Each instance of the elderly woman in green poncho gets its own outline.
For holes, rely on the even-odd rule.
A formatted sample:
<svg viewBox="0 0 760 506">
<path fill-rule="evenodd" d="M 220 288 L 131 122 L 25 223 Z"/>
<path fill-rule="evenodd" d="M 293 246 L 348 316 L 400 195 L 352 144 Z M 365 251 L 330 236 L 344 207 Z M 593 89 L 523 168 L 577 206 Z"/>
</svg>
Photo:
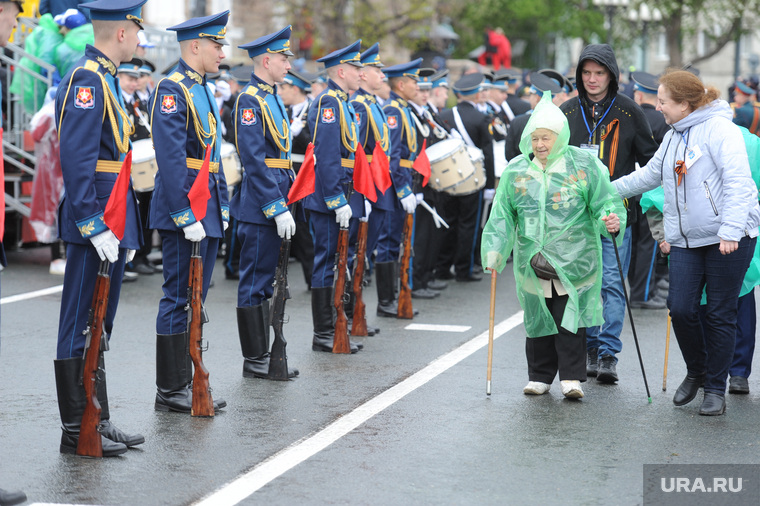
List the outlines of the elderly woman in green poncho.
<svg viewBox="0 0 760 506">
<path fill-rule="evenodd" d="M 514 256 L 514 271 L 518 298 L 524 311 L 524 326 L 527 333 L 526 347 L 529 381 L 523 393 L 539 395 L 547 393 L 558 371 L 563 394 L 570 399 L 583 397 L 581 382 L 586 380 L 585 357 L 585 328 L 603 323 L 600 292 L 602 267 L 600 233 L 610 235 L 625 227 L 625 211 L 621 198 L 610 183 L 608 170 L 597 157 L 579 148 L 568 145 L 569 129 L 565 116 L 552 102 L 547 91 L 532 114 L 519 142 L 522 155 L 512 160 L 504 172 L 482 238 L 482 266 L 501 272 L 511 251 Z"/>
</svg>

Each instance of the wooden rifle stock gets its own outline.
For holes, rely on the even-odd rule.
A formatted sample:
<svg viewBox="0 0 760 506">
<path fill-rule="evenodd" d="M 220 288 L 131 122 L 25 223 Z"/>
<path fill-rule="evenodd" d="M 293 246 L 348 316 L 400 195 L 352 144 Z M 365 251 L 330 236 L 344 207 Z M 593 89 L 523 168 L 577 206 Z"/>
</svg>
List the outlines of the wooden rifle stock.
<svg viewBox="0 0 760 506">
<path fill-rule="evenodd" d="M 339 232 L 336 256 L 336 267 L 333 302 L 337 314 L 334 331 L 333 353 L 351 353 L 348 332 L 348 327 L 347 318 L 344 307 L 346 285 L 348 269 L 347 265 L 348 259 L 348 240 L 349 228 L 341 228 Z"/>
<path fill-rule="evenodd" d="M 186 308 L 187 312 L 187 329 L 189 354 L 192 360 L 194 368 L 191 412 L 191 416 L 214 417 L 214 408 L 209 383 L 209 373 L 204 364 L 202 358 L 202 304 L 203 270 L 202 258 L 200 254 L 200 242 L 193 242 L 189 268 L 188 299 Z"/>
<path fill-rule="evenodd" d="M 101 407 L 97 397 L 97 387 L 101 348 L 108 346 L 103 340 L 103 322 L 107 310 L 110 285 L 110 278 L 109 273 L 110 263 L 106 260 L 101 262 L 95 286 L 92 305 L 89 312 L 89 320 L 87 329 L 85 330 L 86 340 L 83 362 L 83 371 L 82 380 L 85 392 L 86 402 L 81 422 L 76 454 L 81 456 L 94 457 L 103 457 L 102 437 L 98 429 L 101 417 Z"/>
<path fill-rule="evenodd" d="M 363 278 L 364 276 L 368 229 L 368 222 L 360 220 L 357 238 L 357 246 L 353 282 L 352 286 L 355 299 L 351 332 L 352 336 L 367 336 L 368 332 L 366 318 L 366 307 L 363 298 Z"/>
<path fill-rule="evenodd" d="M 270 320 L 274 333 L 274 339 L 270 355 L 268 374 L 268 379 L 283 381 L 289 380 L 286 350 L 287 342 L 284 337 L 283 328 L 285 321 L 284 311 L 288 292 L 287 271 L 290 254 L 291 239 L 283 239 L 280 248 L 277 266 L 275 273 L 274 287 L 270 312 Z"/>
<path fill-rule="evenodd" d="M 413 310 L 411 293 L 411 289 L 409 283 L 409 271 L 412 254 L 412 234 L 414 222 L 414 214 L 410 213 L 406 215 L 403 232 L 403 251 L 401 259 L 400 272 L 400 287 L 399 292 L 397 317 L 403 319 L 413 319 Z"/>
</svg>

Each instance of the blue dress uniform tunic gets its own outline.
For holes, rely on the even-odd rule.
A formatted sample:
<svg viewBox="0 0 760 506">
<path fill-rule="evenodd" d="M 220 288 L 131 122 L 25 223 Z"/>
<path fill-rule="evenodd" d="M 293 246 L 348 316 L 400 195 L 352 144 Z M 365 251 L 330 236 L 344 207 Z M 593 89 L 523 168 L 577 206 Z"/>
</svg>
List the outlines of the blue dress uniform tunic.
<svg viewBox="0 0 760 506">
<path fill-rule="evenodd" d="M 276 89 L 252 73 L 251 80 L 238 96 L 233 113 L 235 120 L 235 140 L 240 159 L 245 169 L 239 191 L 232 199 L 230 205 L 232 216 L 239 221 L 237 234 L 241 242 L 240 279 L 238 287 L 238 307 L 259 305 L 273 294 L 273 282 L 281 239 L 277 233 L 274 217 L 287 211 L 287 193 L 295 177 L 291 161 L 291 138 L 287 113 L 281 99 L 276 93 Z"/>
<path fill-rule="evenodd" d="M 390 135 L 387 123 L 387 118 L 382 108 L 378 103 L 375 96 L 360 88 L 352 97 L 352 104 L 355 109 L 360 142 L 364 148 L 367 155 L 367 160 L 371 163 L 375 147 L 378 141 L 388 157 L 390 150 Z M 375 250 L 379 236 L 380 226 L 380 220 L 373 220 L 371 213 L 368 225 L 367 242 L 367 251 L 371 252 Z M 376 187 L 378 200 L 372 204 L 373 213 L 379 209 L 392 210 L 393 201 L 387 198 L 381 199 L 382 192 Z M 389 196 L 393 196 L 393 192 L 390 188 L 384 193 Z"/>
<path fill-rule="evenodd" d="M 315 252 L 312 288 L 319 288 L 333 286 L 333 270 L 339 227 L 335 220 L 334 211 L 347 203 L 347 188 L 353 177 L 354 152 L 358 143 L 358 135 L 355 120 L 355 112 L 345 92 L 333 81 L 329 80 L 327 89 L 317 96 L 309 111 L 307 121 L 314 145 L 315 162 L 315 192 L 304 199 L 306 209 L 311 211 L 310 219 Z M 353 191 L 350 201 L 353 217 L 357 218 L 363 215 L 363 196 Z M 357 220 L 351 220 L 354 228 Z"/>
<path fill-rule="evenodd" d="M 390 170 L 393 187 L 382 196 L 378 195 L 378 213 L 370 215 L 370 221 L 374 220 L 378 221 L 379 235 L 377 246 L 377 262 L 389 262 L 396 261 L 399 257 L 400 243 L 402 238 L 404 217 L 406 213 L 400 205 L 400 199 L 412 194 L 412 166 L 418 152 L 417 134 L 411 114 L 408 103 L 394 92 L 391 92 L 390 99 L 384 108 L 389 128 L 391 149 L 390 154 Z"/>
<path fill-rule="evenodd" d="M 89 238 L 107 231 L 103 214 L 126 153 L 131 147 L 129 140 L 132 126 L 127 119 L 114 63 L 95 47 L 87 45 L 84 56 L 61 81 L 56 98 L 55 110 L 60 142 L 60 154 L 65 193 L 59 208 L 59 235 L 67 244 L 67 260 L 59 324 L 57 359 L 82 357 L 85 343 L 83 332 L 86 328 L 100 260 Z M 108 306 L 103 329 L 110 336 L 118 303 L 124 268 L 125 256 L 128 249 L 138 249 L 142 243 L 141 227 L 135 195 L 130 182 L 128 193 L 124 236 L 120 242 L 118 262 L 111 265 L 111 280 Z"/>
<path fill-rule="evenodd" d="M 201 221 L 207 237 L 200 243 L 204 267 L 203 296 L 205 300 L 225 222 L 229 221 L 228 195 L 224 172 L 220 170 L 221 122 L 214 98 L 206 84 L 206 80 L 180 59 L 176 70 L 157 84 L 151 102 L 151 129 L 158 167 L 150 213 L 150 228 L 158 230 L 162 238 L 163 254 L 164 295 L 160 302 L 157 323 L 157 334 L 174 334 L 184 332 L 186 325 L 186 304 L 191 242 L 186 240 L 181 229 L 198 221 L 191 210 L 188 194 L 202 165 L 206 144 L 211 144 L 209 179 L 209 197 L 206 215 Z"/>
</svg>

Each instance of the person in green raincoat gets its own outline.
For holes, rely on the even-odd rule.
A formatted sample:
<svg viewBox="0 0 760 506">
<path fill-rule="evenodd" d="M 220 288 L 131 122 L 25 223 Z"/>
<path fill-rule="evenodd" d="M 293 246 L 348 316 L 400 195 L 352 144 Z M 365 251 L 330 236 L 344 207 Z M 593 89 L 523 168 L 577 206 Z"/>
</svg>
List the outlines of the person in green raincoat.
<svg viewBox="0 0 760 506">
<path fill-rule="evenodd" d="M 521 155 L 513 159 L 504 172 L 482 238 L 481 252 L 483 267 L 501 272 L 511 251 L 515 257 L 513 263 L 518 299 L 524 311 L 524 326 L 527 333 L 526 348 L 529 382 L 524 389 L 525 394 L 546 394 L 558 371 L 563 394 L 570 399 L 583 397 L 581 382 L 586 380 L 585 356 L 586 352 L 585 327 L 602 324 L 601 282 L 602 266 L 600 233 L 610 235 L 625 227 L 626 212 L 621 199 L 609 181 L 609 172 L 597 157 L 568 144 L 570 133 L 565 115 L 551 101 L 551 94 L 546 92 L 525 127 L 520 144 Z M 545 260 L 543 269 L 539 260 Z"/>
</svg>

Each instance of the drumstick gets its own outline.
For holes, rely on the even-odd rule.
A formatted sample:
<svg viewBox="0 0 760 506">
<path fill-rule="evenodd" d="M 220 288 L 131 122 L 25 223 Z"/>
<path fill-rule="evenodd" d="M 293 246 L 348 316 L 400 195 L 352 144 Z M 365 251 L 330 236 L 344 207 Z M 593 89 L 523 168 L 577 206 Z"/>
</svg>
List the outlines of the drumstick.
<svg viewBox="0 0 760 506">
<path fill-rule="evenodd" d="M 450 227 L 440 216 L 440 215 L 423 200 L 421 200 L 420 205 L 431 213 L 436 223 L 437 228 L 441 228 L 440 227 L 439 223 L 447 229 Z"/>
</svg>

